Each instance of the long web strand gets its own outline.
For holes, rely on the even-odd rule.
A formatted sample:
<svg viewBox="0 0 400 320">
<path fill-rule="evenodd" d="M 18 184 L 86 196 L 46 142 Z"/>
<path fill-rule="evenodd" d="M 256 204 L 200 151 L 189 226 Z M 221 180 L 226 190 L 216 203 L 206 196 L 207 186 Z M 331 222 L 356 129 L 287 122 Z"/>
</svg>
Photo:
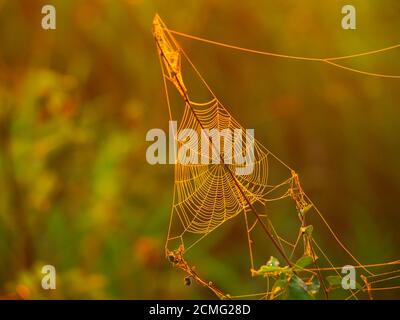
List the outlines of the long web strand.
<svg viewBox="0 0 400 320">
<path fill-rule="evenodd" d="M 398 44 L 380 49 L 354 54 L 343 56 L 323 58 L 317 57 L 310 57 L 282 54 L 265 51 L 256 50 L 228 44 L 195 36 L 169 29 L 166 29 L 167 31 L 177 35 L 198 41 L 227 48 L 254 54 L 262 55 L 281 58 L 296 60 L 310 61 L 321 62 L 326 63 L 339 68 L 353 72 L 376 77 L 385 78 L 400 79 L 400 75 L 390 75 L 386 74 L 369 72 L 360 70 L 354 68 L 346 67 L 340 64 L 334 63 L 332 61 L 342 60 L 364 56 L 373 55 L 395 49 L 399 48 L 400 44 Z"/>
</svg>

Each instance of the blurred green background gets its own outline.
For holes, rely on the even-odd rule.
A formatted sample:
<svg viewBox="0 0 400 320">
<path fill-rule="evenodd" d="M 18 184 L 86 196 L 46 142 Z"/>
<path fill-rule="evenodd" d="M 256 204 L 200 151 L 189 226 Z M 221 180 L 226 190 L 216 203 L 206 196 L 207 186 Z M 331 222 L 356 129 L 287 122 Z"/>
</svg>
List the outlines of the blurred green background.
<svg viewBox="0 0 400 320">
<path fill-rule="evenodd" d="M 319 57 L 344 55 L 381 48 L 398 43 L 400 26 L 400 1 L 350 0 L 357 10 L 357 31 L 346 31 L 341 28 L 341 7 L 350 1 L 291 0 L 283 1 L 243 1 L 213 0 L 202 1 L 86 0 L 22 1 L 0 0 L 0 296 L 6 297 L 15 293 L 24 298 L 120 298 L 124 299 L 177 298 L 185 299 L 214 297 L 206 290 L 198 286 L 185 287 L 182 273 L 172 268 L 164 257 L 164 248 L 173 190 L 173 165 L 150 166 L 146 161 L 146 132 L 152 128 L 168 128 L 168 118 L 160 68 L 151 31 L 153 16 L 158 12 L 169 28 L 207 38 L 251 48 L 288 54 Z M 255 128 L 257 138 L 300 174 L 304 188 L 351 250 L 365 263 L 383 262 L 398 259 L 400 242 L 399 228 L 400 158 L 399 119 L 400 81 L 364 76 L 319 63 L 294 61 L 241 53 L 177 37 L 182 46 L 230 111 L 246 127 Z M 238 225 L 192 252 L 195 259 L 206 261 L 203 274 L 223 287 L 242 292 L 248 276 L 241 272 L 248 267 L 247 244 L 234 234 L 242 226 Z M 400 74 L 400 50 L 374 56 L 348 60 L 346 65 L 374 72 Z M 47 291 L 40 289 L 41 267 L 47 263 L 57 268 L 57 290 Z M 41 7 L 50 3 L 57 8 L 57 30 L 48 32 L 41 28 Z M 398 290 L 385 293 L 388 298 L 400 298 Z M 216 244 L 224 250 L 224 255 L 214 254 Z"/>
</svg>

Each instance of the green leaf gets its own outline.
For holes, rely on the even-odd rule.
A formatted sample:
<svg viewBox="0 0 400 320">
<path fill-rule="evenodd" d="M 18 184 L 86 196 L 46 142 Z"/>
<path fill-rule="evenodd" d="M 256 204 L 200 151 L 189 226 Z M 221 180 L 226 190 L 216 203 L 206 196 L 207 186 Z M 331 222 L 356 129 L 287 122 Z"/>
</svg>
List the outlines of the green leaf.
<svg viewBox="0 0 400 320">
<path fill-rule="evenodd" d="M 288 266 L 282 267 L 279 266 L 279 263 L 280 264 L 278 259 L 272 256 L 271 256 L 267 263 L 259 268 L 259 270 L 255 271 L 255 274 L 258 275 L 263 274 L 280 273 L 284 273 L 291 272 L 291 270 Z"/>
<path fill-rule="evenodd" d="M 308 292 L 308 287 L 304 282 L 304 281 L 297 276 L 293 276 L 286 289 L 286 291 L 284 299 L 295 300 L 312 300 L 313 296 Z"/>
<path fill-rule="evenodd" d="M 338 275 L 334 275 L 336 276 L 327 276 L 326 279 L 328 282 L 331 288 L 334 288 L 341 287 L 342 277 Z"/>
<path fill-rule="evenodd" d="M 310 256 L 303 256 L 295 263 L 294 270 L 300 270 L 300 271 L 308 266 L 313 262 L 313 258 Z"/>
<path fill-rule="evenodd" d="M 270 258 L 264 266 L 263 264 L 257 272 L 260 273 L 273 273 L 278 272 L 283 268 L 279 267 L 280 263 L 278 259 L 272 256 Z"/>
<path fill-rule="evenodd" d="M 264 265 L 262 266 L 261 266 L 259 270 L 256 272 L 261 273 L 272 273 L 281 271 L 282 268 L 281 267 L 277 267 L 273 266 Z"/>
<path fill-rule="evenodd" d="M 283 290 L 285 292 L 288 284 L 287 277 L 282 274 L 280 276 L 275 282 L 272 288 L 271 293 L 271 299 L 273 299 L 279 295 L 280 297 L 281 295 Z"/>
</svg>

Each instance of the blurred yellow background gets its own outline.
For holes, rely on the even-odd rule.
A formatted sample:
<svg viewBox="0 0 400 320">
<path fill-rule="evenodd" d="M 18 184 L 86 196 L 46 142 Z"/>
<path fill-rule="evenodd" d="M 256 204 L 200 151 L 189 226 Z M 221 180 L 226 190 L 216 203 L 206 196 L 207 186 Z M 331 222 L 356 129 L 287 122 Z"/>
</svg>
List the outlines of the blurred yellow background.
<svg viewBox="0 0 400 320">
<path fill-rule="evenodd" d="M 214 297 L 207 290 L 198 286 L 185 287 L 182 273 L 172 268 L 164 257 L 164 247 L 172 199 L 174 170 L 172 165 L 151 166 L 146 161 L 146 132 L 152 128 L 168 128 L 168 117 L 159 63 L 151 31 L 154 14 L 159 13 L 168 27 L 179 31 L 250 48 L 288 54 L 316 57 L 338 56 L 381 48 L 398 43 L 400 26 L 400 2 L 396 0 L 349 1 L 357 8 L 357 30 L 342 30 L 341 25 L 341 9 L 348 1 L 289 0 L 285 1 L 242 1 L 214 0 L 200 1 L 88 0 L 22 1 L 0 0 L 0 296 L 16 292 L 23 298 L 120 298 L 125 299 L 178 298 L 185 299 Z M 399 233 L 400 153 L 399 124 L 400 81 L 360 75 L 319 63 L 295 61 L 242 53 L 178 37 L 179 42 L 232 114 L 246 127 L 255 128 L 256 138 L 299 173 L 304 188 L 351 250 L 365 263 L 385 262 L 399 258 L 400 237 Z M 196 248 L 195 259 L 208 261 L 205 273 L 222 286 L 242 291 L 241 284 L 248 276 L 230 266 L 248 266 L 246 244 L 231 236 L 241 229 L 239 224 L 209 244 Z M 348 60 L 346 65 L 374 72 L 400 74 L 400 49 L 379 55 Z M 40 287 L 41 267 L 47 263 L 57 268 L 57 290 L 45 291 Z M 57 30 L 41 29 L 41 7 L 49 2 L 57 8 Z M 224 256 L 212 252 L 216 244 L 226 251 Z M 399 298 L 399 290 L 385 293 L 387 298 Z"/>
</svg>

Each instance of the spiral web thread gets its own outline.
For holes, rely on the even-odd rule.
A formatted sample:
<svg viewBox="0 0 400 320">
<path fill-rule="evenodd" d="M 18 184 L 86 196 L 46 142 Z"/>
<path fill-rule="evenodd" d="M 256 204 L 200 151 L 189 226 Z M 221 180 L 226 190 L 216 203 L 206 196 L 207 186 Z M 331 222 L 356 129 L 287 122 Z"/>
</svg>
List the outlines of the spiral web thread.
<svg viewBox="0 0 400 320">
<path fill-rule="evenodd" d="M 188 277 L 207 287 L 220 298 L 250 298 L 273 299 L 279 298 L 280 293 L 270 291 L 269 284 L 266 292 L 233 296 L 225 293 L 211 282 L 204 279 L 198 273 L 184 258 L 185 253 L 194 248 L 200 241 L 227 221 L 241 214 L 244 216 L 249 251 L 250 269 L 254 276 L 257 272 L 254 263 L 254 249 L 253 232 L 261 224 L 265 224 L 272 236 L 273 240 L 292 265 L 301 255 L 313 257 L 313 265 L 302 270 L 304 280 L 308 281 L 317 276 L 327 299 L 328 290 L 323 276 L 331 274 L 340 275 L 340 267 L 335 266 L 325 251 L 312 234 L 306 232 L 308 226 L 305 218 L 310 215 L 317 216 L 344 253 L 350 257 L 355 267 L 362 272 L 362 286 L 356 290 L 351 290 L 347 299 L 357 299 L 366 295 L 372 300 L 374 291 L 393 290 L 400 289 L 400 285 L 382 286 L 386 282 L 400 280 L 400 260 L 377 264 L 363 265 L 344 245 L 318 209 L 302 190 L 298 174 L 256 140 L 254 144 L 254 169 L 250 175 L 232 175 L 239 165 L 220 163 L 213 164 L 213 161 L 224 158 L 224 150 L 217 154 L 211 137 L 211 148 L 205 152 L 194 141 L 191 135 L 185 141 L 175 140 L 179 149 L 184 144 L 188 152 L 198 158 L 203 157 L 209 160 L 207 164 L 186 164 L 176 161 L 173 203 L 166 245 L 166 253 L 171 262 L 186 273 Z M 177 131 L 177 137 L 183 129 L 191 128 L 200 137 L 204 134 L 202 130 L 207 129 L 230 130 L 241 129 L 243 142 L 247 139 L 244 128 L 231 115 L 218 99 L 192 62 L 172 35 L 172 33 L 184 35 L 190 38 L 198 38 L 167 29 L 158 14 L 153 21 L 154 35 L 158 49 L 170 119 L 172 115 L 168 90 L 168 82 L 172 83 L 185 102 L 184 112 Z M 251 211 L 255 211 L 253 204 L 266 206 L 268 202 L 274 202 L 289 199 L 293 201 L 299 221 L 299 231 L 295 242 L 291 242 L 278 234 L 267 214 L 256 214 L 258 219 L 252 218 Z M 191 101 L 184 83 L 181 70 L 181 61 L 183 57 L 192 68 L 213 97 L 210 101 L 203 103 Z M 278 163 L 280 167 L 287 171 L 287 179 L 273 183 L 269 182 L 270 161 Z M 233 155 L 247 154 L 246 144 L 233 142 Z M 356 55 L 329 59 L 333 60 L 369 54 L 365 53 Z M 253 52 L 254 50 L 231 46 L 231 48 Z M 371 52 L 371 54 L 385 51 L 383 49 Z M 218 43 L 200 38 L 204 42 Z M 178 244 L 171 248 L 172 243 Z"/>
</svg>

